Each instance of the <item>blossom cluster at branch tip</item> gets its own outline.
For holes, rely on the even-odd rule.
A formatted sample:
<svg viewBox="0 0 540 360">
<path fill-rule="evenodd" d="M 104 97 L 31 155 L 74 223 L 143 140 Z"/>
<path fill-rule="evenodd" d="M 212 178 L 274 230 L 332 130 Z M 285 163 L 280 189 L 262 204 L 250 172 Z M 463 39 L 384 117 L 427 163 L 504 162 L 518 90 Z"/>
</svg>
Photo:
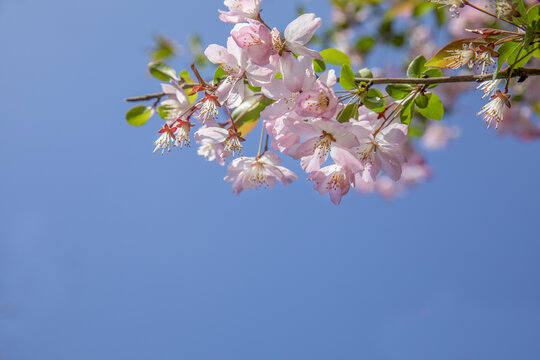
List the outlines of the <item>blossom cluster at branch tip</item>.
<svg viewBox="0 0 540 360">
<path fill-rule="evenodd" d="M 479 37 L 455 40 L 439 51 L 429 62 L 419 55 L 407 70 L 411 83 L 389 78 L 364 79 L 373 76 L 351 75 L 351 65 L 343 65 L 339 80 L 335 70 L 325 65 L 340 63 L 330 61 L 320 62 L 323 58 L 320 53 L 308 45 L 323 22 L 315 14 L 305 13 L 292 20 L 284 29 L 269 26 L 261 17 L 261 0 L 224 0 L 225 10 L 219 10 L 219 20 L 232 25 L 230 31 L 220 44 L 209 44 L 203 52 L 206 59 L 218 67 L 213 80 L 205 83 L 194 64 L 192 69 L 199 82 L 172 77 L 169 83 L 162 84 L 162 90 L 152 109 L 158 111 L 164 122 L 154 143 L 154 152 L 168 153 L 173 148 L 190 147 L 192 138 L 198 147 L 197 153 L 208 161 L 214 161 L 228 170 L 224 180 L 231 183 L 233 193 L 238 194 L 248 189 L 273 188 L 277 182 L 287 185 L 298 179 L 298 175 L 283 165 L 280 155 L 289 157 L 297 162 L 317 193 L 328 196 L 337 206 L 352 188 L 365 194 L 376 191 L 389 199 L 397 195 L 405 188 L 416 185 L 431 176 L 431 170 L 414 146 L 413 138 L 417 137 L 424 149 L 434 150 L 443 148 L 460 135 L 459 129 L 428 120 L 440 120 L 446 107 L 432 90 L 442 73 L 432 67 L 477 69 L 483 76 L 459 76 L 460 81 L 481 80 L 492 77 L 485 76 L 504 52 L 494 38 L 507 30 L 476 28 L 469 30 Z M 508 85 L 512 76 L 503 80 L 496 78 L 508 73 L 504 69 L 491 80 L 481 82 L 476 89 L 483 92 L 482 98 L 491 98 L 476 115 L 482 115 L 488 127 L 500 128 L 505 110 L 511 107 Z M 465 6 L 475 8 L 472 3 L 462 0 L 428 0 L 449 8 L 453 18 L 457 17 Z M 493 0 L 498 18 L 515 16 L 516 4 L 506 0 Z M 418 28 L 415 36 L 411 36 L 411 47 L 436 46 L 432 35 L 423 33 L 423 28 Z M 260 130 L 258 150 L 245 145 L 251 138 L 246 135 L 254 129 Z M 378 87 L 383 83 L 389 84 L 384 96 Z M 459 93 L 463 89 L 456 84 L 454 92 Z M 445 66 L 433 65 L 434 58 Z M 467 11 L 463 11 L 462 19 L 467 17 Z M 510 31 L 512 42 L 516 33 Z M 507 88 L 500 88 L 505 80 Z"/>
</svg>

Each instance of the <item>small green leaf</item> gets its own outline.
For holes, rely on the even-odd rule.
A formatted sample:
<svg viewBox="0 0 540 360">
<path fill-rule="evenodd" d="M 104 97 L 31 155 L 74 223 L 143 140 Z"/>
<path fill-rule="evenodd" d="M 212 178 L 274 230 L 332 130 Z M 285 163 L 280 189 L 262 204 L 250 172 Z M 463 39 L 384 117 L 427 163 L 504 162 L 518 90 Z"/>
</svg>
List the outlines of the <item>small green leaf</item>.
<svg viewBox="0 0 540 360">
<path fill-rule="evenodd" d="M 179 74 L 179 78 L 181 78 L 184 82 L 192 84 L 196 82 L 194 80 L 190 78 L 190 75 L 188 71 L 182 70 Z M 198 93 L 192 94 L 194 95 L 189 95 L 191 92 L 191 88 L 190 90 L 189 88 L 184 90 L 190 104 L 192 104 L 196 101 L 198 97 Z"/>
<path fill-rule="evenodd" d="M 428 70 L 424 71 L 424 74 L 430 78 L 435 78 L 444 76 L 443 75 L 442 70 L 437 68 L 433 68 L 431 69 L 426 69 Z"/>
<path fill-rule="evenodd" d="M 428 2 L 421 2 L 414 10 L 413 15 L 416 17 L 420 17 L 427 13 L 436 9 L 436 4 Z"/>
<path fill-rule="evenodd" d="M 344 65 L 351 65 L 351 62 L 348 56 L 342 52 L 336 49 L 330 48 L 331 49 L 326 49 L 320 52 L 320 54 L 326 64 L 341 66 Z"/>
<path fill-rule="evenodd" d="M 441 100 L 435 93 L 430 93 L 425 95 L 428 99 L 428 103 L 427 106 L 422 108 L 418 106 L 418 112 L 427 118 L 435 120 L 442 120 L 444 113 L 444 108 Z"/>
<path fill-rule="evenodd" d="M 374 111 L 378 113 L 385 111 L 386 102 L 384 97 L 382 93 L 377 89 L 369 89 L 366 93 L 362 99 L 362 103 L 369 109 Z"/>
<path fill-rule="evenodd" d="M 152 107 L 140 105 L 132 108 L 126 114 L 126 119 L 129 124 L 135 126 L 141 126 L 145 124 L 150 118 L 154 112 Z"/>
<path fill-rule="evenodd" d="M 357 103 L 354 103 L 347 105 L 339 114 L 337 118 L 338 122 L 343 123 L 349 122 L 351 118 L 357 118 L 358 114 L 358 105 Z"/>
<path fill-rule="evenodd" d="M 412 90 L 411 86 L 406 84 L 389 84 L 385 89 L 388 94 L 394 99 L 399 100 L 403 99 L 408 95 L 409 95 Z"/>
<path fill-rule="evenodd" d="M 158 79 L 162 81 L 168 81 L 171 79 L 177 80 L 176 73 L 176 72 L 173 68 L 166 64 L 161 62 L 152 62 L 148 64 L 148 68 L 151 74 Z"/>
<path fill-rule="evenodd" d="M 411 121 L 412 121 L 415 110 L 415 104 L 412 98 L 408 100 L 403 104 L 400 114 L 400 118 L 402 124 L 410 125 Z"/>
<path fill-rule="evenodd" d="M 219 83 L 221 79 L 227 77 L 227 73 L 221 66 L 217 68 L 214 75 L 214 83 L 217 84 Z"/>
<path fill-rule="evenodd" d="M 326 65 L 324 61 L 317 59 L 313 59 L 314 71 L 317 73 L 324 72 L 326 69 Z"/>
<path fill-rule="evenodd" d="M 163 36 L 158 36 L 156 39 L 156 44 L 154 48 L 151 53 L 152 60 L 157 61 L 163 60 L 171 57 L 176 54 L 176 48 L 175 43 Z"/>
<path fill-rule="evenodd" d="M 419 94 L 415 99 L 415 102 L 418 108 L 425 108 L 428 106 L 429 98 L 428 96 L 423 94 Z"/>
<path fill-rule="evenodd" d="M 423 74 L 430 78 L 435 78 L 442 77 L 443 75 L 442 70 L 436 68 L 432 68 L 427 70 L 423 72 Z M 435 88 L 439 84 L 431 84 L 426 87 L 429 89 Z"/>
<path fill-rule="evenodd" d="M 410 78 L 418 78 L 422 77 L 422 74 L 425 70 L 426 58 L 422 55 L 421 55 L 417 57 L 409 64 L 407 71 L 407 76 Z"/>
<path fill-rule="evenodd" d="M 169 106 L 163 105 L 157 107 L 157 112 L 160 117 L 164 120 L 170 120 L 171 116 L 170 116 L 172 108 Z"/>
<path fill-rule="evenodd" d="M 358 71 L 360 77 L 363 78 L 373 78 L 373 75 L 370 69 L 368 68 L 363 68 Z"/>
<path fill-rule="evenodd" d="M 242 136 L 246 136 L 255 126 L 260 117 L 260 113 L 270 104 L 274 101 L 264 98 L 261 101 L 261 96 L 256 96 L 247 99 L 243 102 L 232 112 L 231 117 L 234 122 L 237 129 L 240 132 Z"/>
<path fill-rule="evenodd" d="M 518 49 L 521 43 L 517 42 L 507 42 L 503 44 L 497 49 L 498 54 L 499 53 L 497 69 L 494 73 L 494 77 L 493 78 L 495 79 L 499 71 L 507 60 L 512 54 L 517 49 Z"/>
<path fill-rule="evenodd" d="M 349 65 L 343 65 L 341 69 L 340 79 L 340 83 L 343 88 L 347 90 L 357 89 L 357 86 L 355 82 L 355 76 L 353 71 Z"/>
<path fill-rule="evenodd" d="M 260 92 L 262 88 L 260 87 L 255 87 L 248 83 L 247 82 L 247 86 L 252 92 L 256 93 Z"/>
<path fill-rule="evenodd" d="M 358 40 L 356 44 L 356 48 L 359 52 L 364 53 L 369 52 L 373 47 L 376 43 L 375 39 L 371 37 L 367 36 L 369 37 L 364 37 Z"/>
<path fill-rule="evenodd" d="M 523 67 L 530 59 L 533 55 L 534 51 L 532 46 L 527 48 L 522 48 L 523 44 L 520 43 L 518 47 L 510 54 L 507 60 L 508 66 L 512 66 L 516 69 Z"/>
<path fill-rule="evenodd" d="M 540 4 L 537 4 L 529 9 L 527 12 L 526 21 L 528 25 L 532 25 L 533 21 L 537 20 L 537 22 L 540 18 Z"/>
</svg>

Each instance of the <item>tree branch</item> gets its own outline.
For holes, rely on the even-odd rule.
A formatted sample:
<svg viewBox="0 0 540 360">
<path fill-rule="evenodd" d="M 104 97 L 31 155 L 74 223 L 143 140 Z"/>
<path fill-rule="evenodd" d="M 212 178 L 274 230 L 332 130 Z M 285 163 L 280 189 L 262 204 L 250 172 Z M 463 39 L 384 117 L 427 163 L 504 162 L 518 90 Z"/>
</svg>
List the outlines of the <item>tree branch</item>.
<svg viewBox="0 0 540 360">
<path fill-rule="evenodd" d="M 159 99 L 164 96 L 167 95 L 163 92 L 159 93 L 150 94 L 146 95 L 137 97 L 132 97 L 124 99 L 124 101 L 129 102 L 134 102 L 150 100 L 155 99 Z"/>
<path fill-rule="evenodd" d="M 357 78 L 355 79 L 357 83 L 363 82 L 375 84 L 421 84 L 426 85 L 446 83 L 473 82 L 481 82 L 493 79 L 493 73 L 482 75 L 466 75 L 425 78 Z M 540 76 L 540 68 L 521 68 L 521 69 L 514 70 L 510 77 L 517 77 Z M 496 78 L 499 79 L 509 79 L 509 70 L 504 70 L 506 71 L 499 72 Z"/>
</svg>

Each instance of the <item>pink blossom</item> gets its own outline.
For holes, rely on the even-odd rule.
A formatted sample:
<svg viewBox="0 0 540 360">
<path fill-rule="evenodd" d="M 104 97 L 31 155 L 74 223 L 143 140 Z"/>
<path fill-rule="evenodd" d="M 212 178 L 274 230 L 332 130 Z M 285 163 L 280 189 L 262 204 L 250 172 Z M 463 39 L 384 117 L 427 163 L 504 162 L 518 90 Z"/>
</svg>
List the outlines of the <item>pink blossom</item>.
<svg viewBox="0 0 540 360">
<path fill-rule="evenodd" d="M 333 117 L 337 112 L 339 101 L 333 90 L 332 90 L 325 84 L 321 81 L 317 81 L 315 85 L 314 89 L 304 92 L 296 98 L 297 112 L 300 116 L 315 117 L 329 119 Z"/>
<path fill-rule="evenodd" d="M 233 193 L 239 194 L 242 190 L 257 188 L 264 185 L 268 188 L 272 188 L 278 179 L 284 185 L 288 184 L 297 179 L 297 175 L 288 169 L 279 165 L 281 161 L 277 154 L 267 151 L 261 157 L 248 157 L 238 158 L 232 161 L 228 168 L 228 174 L 224 179 L 229 182 L 233 182 L 232 187 Z"/>
<path fill-rule="evenodd" d="M 324 167 L 319 170 L 314 172 L 309 176 L 308 180 L 311 180 L 315 182 L 314 189 L 322 195 L 328 193 L 332 202 L 336 205 L 339 205 L 343 196 L 347 194 L 350 188 L 351 181 L 353 178 L 353 173 L 347 168 L 337 164 L 335 164 Z"/>
<path fill-rule="evenodd" d="M 263 85 L 262 92 L 266 97 L 277 101 L 266 108 L 265 108 L 261 115 L 265 122 L 266 129 L 270 134 L 275 136 L 284 132 L 287 126 L 302 119 L 294 112 L 296 108 L 295 98 L 302 92 L 312 89 L 316 79 L 311 58 L 301 56 L 297 59 L 289 54 L 284 54 L 280 63 L 280 70 L 282 74 L 282 79 L 274 79 L 268 84 Z"/>
<path fill-rule="evenodd" d="M 173 120 L 178 117 L 191 106 L 186 95 L 184 89 L 172 80 L 170 84 L 161 84 L 162 91 L 167 95 L 167 100 L 162 101 L 160 105 L 166 108 L 167 120 Z"/>
<path fill-rule="evenodd" d="M 205 54 L 209 61 L 220 66 L 227 73 L 227 77 L 218 88 L 215 93 L 220 104 L 228 103 L 226 104 L 232 108 L 239 106 L 242 102 L 244 98 L 244 84 L 243 80 L 244 76 L 252 86 L 261 86 L 270 82 L 274 75 L 274 69 L 270 67 L 264 67 L 256 65 L 248 61 L 247 55 L 245 51 L 237 45 L 233 38 L 229 37 L 227 43 L 227 48 L 214 44 L 209 45 L 205 51 Z"/>
<path fill-rule="evenodd" d="M 295 159 L 301 159 L 302 168 L 309 173 L 319 170 L 321 165 L 325 163 L 331 150 L 333 154 L 348 162 L 350 168 L 356 171 L 360 170 L 361 164 L 349 150 L 359 146 L 359 141 L 352 131 L 352 125 L 345 123 L 343 124 L 336 121 L 328 121 L 317 119 L 309 123 L 299 124 L 295 129 L 295 133 L 306 140 L 302 143 L 292 146 L 287 153 Z M 346 154 L 340 154 L 340 151 L 349 152 L 349 156 Z M 346 165 L 342 163 L 339 165 Z"/>
<path fill-rule="evenodd" d="M 230 155 L 231 153 L 240 155 L 243 147 L 241 142 L 245 141 L 239 134 L 231 129 L 228 130 L 220 127 L 203 127 L 195 133 L 195 140 L 200 143 L 224 144 L 224 151 L 225 151 Z"/>
<path fill-rule="evenodd" d="M 359 137 L 360 146 L 356 147 L 356 152 L 360 159 L 363 166 L 362 179 L 365 181 L 374 181 L 382 169 L 392 180 L 396 181 L 400 179 L 402 170 L 401 164 L 406 160 L 403 154 L 402 145 L 406 137 L 408 130 L 407 125 L 394 123 L 389 125 L 377 132 L 372 132 L 373 126 L 367 121 L 354 122 L 352 125 L 358 127 L 363 136 Z"/>
<path fill-rule="evenodd" d="M 231 35 L 239 47 L 246 49 L 249 57 L 253 63 L 262 66 L 267 65 L 270 61 L 270 56 L 276 53 L 273 47 L 272 39 L 272 35 L 269 29 L 258 21 L 248 19 L 248 23 L 236 24 L 231 33 Z"/>
<path fill-rule="evenodd" d="M 272 34 L 273 46 L 275 50 L 281 54 L 285 51 L 290 51 L 296 54 L 306 56 L 312 58 L 323 59 L 317 51 L 309 49 L 305 46 L 311 39 L 316 31 L 322 25 L 322 20 L 315 15 L 310 13 L 301 15 L 287 26 L 284 32 L 284 37 L 282 38 L 277 29 L 273 29 Z"/>
<path fill-rule="evenodd" d="M 228 7 L 230 11 L 226 12 L 219 10 L 220 15 L 219 18 L 221 21 L 229 23 L 238 23 L 247 21 L 249 19 L 256 19 L 259 17 L 260 7 L 261 0 L 225 0 L 224 5 Z"/>
</svg>

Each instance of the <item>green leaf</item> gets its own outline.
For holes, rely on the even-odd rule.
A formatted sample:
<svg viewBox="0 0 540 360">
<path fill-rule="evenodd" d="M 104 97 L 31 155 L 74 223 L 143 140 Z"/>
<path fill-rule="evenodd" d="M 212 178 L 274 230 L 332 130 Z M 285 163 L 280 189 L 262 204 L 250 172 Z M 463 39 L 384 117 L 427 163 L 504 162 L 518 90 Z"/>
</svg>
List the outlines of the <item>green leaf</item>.
<svg viewBox="0 0 540 360">
<path fill-rule="evenodd" d="M 482 38 L 466 38 L 462 39 L 459 39 L 451 42 L 446 45 L 435 54 L 424 66 L 431 67 L 448 68 L 452 60 L 450 57 L 451 53 L 448 51 L 458 50 L 462 50 L 465 44 L 471 44 L 475 46 L 481 44 L 487 45 L 487 41 Z"/>
<path fill-rule="evenodd" d="M 410 125 L 411 121 L 412 121 L 415 110 L 415 104 L 412 98 L 408 100 L 403 104 L 400 114 L 400 118 L 402 124 Z"/>
<path fill-rule="evenodd" d="M 140 105 L 132 108 L 126 114 L 126 119 L 129 124 L 135 126 L 141 126 L 145 124 L 150 118 L 154 112 L 152 108 L 153 107 Z"/>
<path fill-rule="evenodd" d="M 386 101 L 382 93 L 377 89 L 369 89 L 366 93 L 362 99 L 362 103 L 369 109 L 379 113 L 385 110 Z"/>
<path fill-rule="evenodd" d="M 227 73 L 221 66 L 217 68 L 214 75 L 214 83 L 217 84 L 220 82 L 220 79 L 227 77 Z"/>
<path fill-rule="evenodd" d="M 523 1 L 524 0 L 517 0 L 518 6 L 517 11 L 523 16 L 521 17 L 525 17 L 527 13 L 526 7 Z"/>
<path fill-rule="evenodd" d="M 166 59 L 171 57 L 175 55 L 176 51 L 176 47 L 172 41 L 162 36 L 158 36 L 156 39 L 156 45 L 152 51 L 151 56 L 152 60 L 158 61 Z"/>
<path fill-rule="evenodd" d="M 358 40 L 356 44 L 356 48 L 359 52 L 364 53 L 368 52 L 373 48 L 376 43 L 375 39 L 371 37 L 367 36 L 362 38 Z"/>
<path fill-rule="evenodd" d="M 196 82 L 194 80 L 190 78 L 190 75 L 188 71 L 182 70 L 179 74 L 179 78 L 183 80 L 184 82 L 192 84 Z M 185 89 L 184 91 L 187 97 L 188 97 L 188 101 L 192 104 L 196 101 L 198 97 L 198 93 L 192 94 L 194 95 L 188 95 L 191 93 L 191 89 Z"/>
<path fill-rule="evenodd" d="M 424 71 L 424 74 L 430 78 L 442 77 L 443 75 L 442 70 L 441 70 L 437 68 L 433 68 L 431 69 L 426 69 L 428 70 Z"/>
<path fill-rule="evenodd" d="M 520 42 L 519 44 L 509 56 L 507 60 L 508 65 L 511 66 L 513 65 L 515 69 L 517 69 L 525 65 L 533 55 L 532 47 L 522 49 L 522 45 Z"/>
<path fill-rule="evenodd" d="M 326 65 L 324 62 L 324 61 L 317 59 L 313 59 L 314 71 L 317 73 L 324 72 L 326 69 Z"/>
<path fill-rule="evenodd" d="M 370 69 L 368 68 L 363 68 L 358 71 L 360 77 L 363 78 L 373 78 L 373 75 Z"/>
<path fill-rule="evenodd" d="M 526 19 L 526 21 L 528 25 L 532 25 L 533 21 L 535 20 L 539 20 L 540 18 L 540 4 L 537 4 L 529 9 L 527 12 Z"/>
<path fill-rule="evenodd" d="M 428 96 L 423 94 L 419 94 L 415 99 L 415 102 L 418 108 L 425 108 L 428 106 L 429 98 Z"/>
<path fill-rule="evenodd" d="M 162 81 L 168 81 L 171 79 L 177 80 L 176 73 L 176 72 L 173 68 L 166 64 L 161 62 L 152 62 L 148 64 L 148 68 L 151 74 L 158 79 Z"/>
<path fill-rule="evenodd" d="M 435 120 L 441 120 L 444 114 L 444 108 L 441 100 L 435 93 L 430 93 L 425 95 L 428 99 L 427 107 L 418 107 L 418 112 L 427 118 Z"/>
<path fill-rule="evenodd" d="M 157 107 L 157 112 L 160 117 L 164 120 L 170 120 L 170 116 L 172 108 L 169 106 L 163 105 Z"/>
<path fill-rule="evenodd" d="M 385 89 L 388 94 L 394 99 L 399 100 L 403 99 L 408 95 L 409 95 L 412 90 L 411 86 L 406 84 L 389 84 Z"/>
<path fill-rule="evenodd" d="M 231 117 L 234 122 L 237 129 L 240 132 L 242 136 L 246 136 L 255 126 L 260 117 L 260 113 L 270 104 L 274 101 L 265 98 L 261 99 L 260 95 L 246 99 L 232 112 Z"/>
<path fill-rule="evenodd" d="M 341 66 L 344 65 L 351 65 L 351 62 L 348 56 L 342 52 L 336 49 L 330 48 L 331 49 L 326 49 L 320 52 L 320 54 L 326 64 L 333 65 Z"/>
<path fill-rule="evenodd" d="M 512 53 L 518 49 L 521 43 L 517 42 L 507 42 L 503 44 L 497 49 L 498 54 L 499 53 L 497 69 L 494 73 L 494 79 L 496 78 L 497 74 Z"/>
<path fill-rule="evenodd" d="M 418 78 L 422 77 L 422 74 L 426 68 L 425 67 L 426 61 L 425 56 L 421 55 L 417 57 L 409 64 L 407 71 L 407 76 L 410 78 Z"/>
<path fill-rule="evenodd" d="M 436 9 L 436 4 L 428 2 L 421 2 L 414 10 L 413 15 L 416 17 L 420 17 L 427 13 Z"/>
<path fill-rule="evenodd" d="M 351 118 L 357 118 L 358 116 L 358 105 L 357 103 L 354 103 L 347 105 L 339 114 L 337 118 L 338 122 L 343 123 L 349 122 Z"/>
<path fill-rule="evenodd" d="M 437 68 L 433 68 L 425 71 L 424 70 L 424 75 L 425 75 L 430 78 L 435 78 L 444 76 L 443 75 L 442 70 L 441 70 Z M 439 84 L 431 84 L 426 87 L 429 89 L 435 88 Z"/>
<path fill-rule="evenodd" d="M 256 93 L 260 92 L 262 88 L 260 87 L 255 87 L 248 83 L 247 82 L 247 86 L 252 92 Z"/>
<path fill-rule="evenodd" d="M 344 89 L 349 90 L 356 89 L 357 87 L 356 83 L 355 82 L 355 76 L 353 71 L 349 65 L 343 65 L 341 69 L 340 79 L 340 84 Z"/>
</svg>

